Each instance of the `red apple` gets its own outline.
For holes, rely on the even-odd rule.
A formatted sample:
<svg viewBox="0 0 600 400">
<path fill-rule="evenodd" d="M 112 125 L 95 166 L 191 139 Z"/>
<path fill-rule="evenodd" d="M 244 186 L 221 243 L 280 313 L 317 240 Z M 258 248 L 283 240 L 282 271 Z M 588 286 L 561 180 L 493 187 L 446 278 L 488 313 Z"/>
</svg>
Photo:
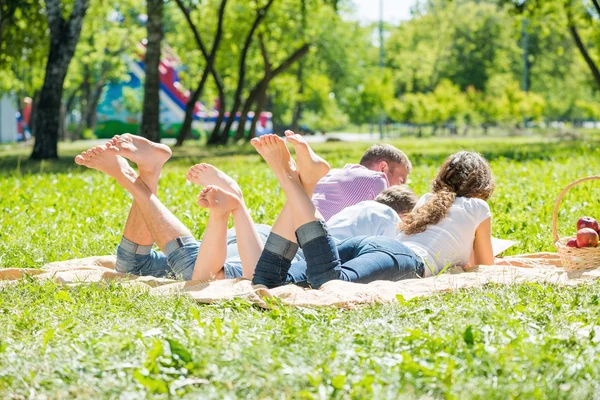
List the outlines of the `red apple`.
<svg viewBox="0 0 600 400">
<path fill-rule="evenodd" d="M 573 238 L 571 239 L 569 239 L 566 244 L 567 247 L 578 248 L 577 241 L 577 239 Z"/>
<path fill-rule="evenodd" d="M 594 229 L 590 228 L 582 228 L 577 233 L 577 243 L 578 247 L 594 247 L 598 244 L 599 238 L 598 234 Z"/>
<path fill-rule="evenodd" d="M 595 231 L 598 232 L 600 229 L 598 221 L 591 217 L 585 216 L 579 219 L 577 223 L 577 231 L 578 231 L 584 228 L 590 228 Z"/>
</svg>

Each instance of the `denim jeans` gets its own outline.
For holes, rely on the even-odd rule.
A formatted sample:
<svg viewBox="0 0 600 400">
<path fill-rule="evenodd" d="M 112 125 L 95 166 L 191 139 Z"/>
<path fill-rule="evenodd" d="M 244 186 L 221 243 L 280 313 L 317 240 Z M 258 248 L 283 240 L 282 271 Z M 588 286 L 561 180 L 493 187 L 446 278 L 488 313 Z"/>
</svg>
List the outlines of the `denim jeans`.
<svg viewBox="0 0 600 400">
<path fill-rule="evenodd" d="M 117 250 L 116 271 L 142 276 L 179 278 L 191 280 L 201 241 L 196 241 L 192 236 L 184 236 L 167 243 L 163 252 L 154 251 L 152 246 L 143 246 L 135 243 L 123 237 Z M 230 229 L 227 233 L 227 258 L 223 266 L 225 279 L 238 278 L 242 276 L 242 268 L 237 245 L 237 239 L 235 229 Z M 256 224 L 255 226 L 264 244 L 271 230 L 269 225 Z"/>
<path fill-rule="evenodd" d="M 366 283 L 378 280 L 386 280 L 395 281 L 423 276 L 424 264 L 422 260 L 403 244 L 392 238 L 380 236 L 363 236 L 351 238 L 338 243 L 328 233 L 324 221 L 313 221 L 298 228 L 295 235 L 304 252 L 305 261 L 294 261 L 290 255 L 298 245 L 274 233 L 270 235 L 256 267 L 253 283 L 265 285 L 270 288 L 289 283 L 307 284 L 315 289 L 331 280 L 342 280 L 361 283 Z"/>
</svg>

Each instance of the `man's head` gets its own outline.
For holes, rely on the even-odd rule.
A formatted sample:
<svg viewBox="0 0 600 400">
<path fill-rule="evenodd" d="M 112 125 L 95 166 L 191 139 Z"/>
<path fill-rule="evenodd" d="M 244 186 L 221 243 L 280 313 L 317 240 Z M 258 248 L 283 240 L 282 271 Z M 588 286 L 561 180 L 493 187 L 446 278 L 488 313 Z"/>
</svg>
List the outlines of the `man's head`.
<svg viewBox="0 0 600 400">
<path fill-rule="evenodd" d="M 419 199 L 417 195 L 406 185 L 395 185 L 397 186 L 392 186 L 382 191 L 374 200 L 380 203 L 386 205 L 396 211 L 401 219 L 406 214 L 413 210 Z"/>
<path fill-rule="evenodd" d="M 406 183 L 408 176 L 412 170 L 412 165 L 406 154 L 393 146 L 386 144 L 376 144 L 366 151 L 360 160 L 360 164 L 369 169 L 374 171 L 383 172 L 386 176 L 390 185 L 398 185 Z"/>
</svg>

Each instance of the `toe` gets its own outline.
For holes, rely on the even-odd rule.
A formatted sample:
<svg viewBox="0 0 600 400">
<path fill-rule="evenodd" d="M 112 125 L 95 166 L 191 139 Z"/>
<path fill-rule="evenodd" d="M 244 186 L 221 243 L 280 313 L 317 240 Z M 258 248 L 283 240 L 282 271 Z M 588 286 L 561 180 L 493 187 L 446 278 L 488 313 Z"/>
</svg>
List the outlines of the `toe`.
<svg viewBox="0 0 600 400">
<path fill-rule="evenodd" d="M 75 163 L 80 164 L 78 165 L 82 165 L 85 161 L 85 159 L 80 155 L 79 155 L 75 157 Z"/>
</svg>

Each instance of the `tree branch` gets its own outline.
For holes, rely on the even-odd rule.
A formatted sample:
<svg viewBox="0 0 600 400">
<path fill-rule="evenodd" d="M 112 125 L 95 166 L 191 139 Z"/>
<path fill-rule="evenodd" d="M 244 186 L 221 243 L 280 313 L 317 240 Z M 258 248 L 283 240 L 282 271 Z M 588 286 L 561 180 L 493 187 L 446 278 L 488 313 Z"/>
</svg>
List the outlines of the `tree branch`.
<svg viewBox="0 0 600 400">
<path fill-rule="evenodd" d="M 592 0 L 592 2 L 596 11 L 598 15 L 599 18 L 600 16 L 600 2 L 597 0 Z"/>
<path fill-rule="evenodd" d="M 263 58 L 265 66 L 265 70 L 270 72 L 272 67 L 264 41 L 264 38 L 262 34 L 259 34 L 259 43 L 261 54 Z"/>
<path fill-rule="evenodd" d="M 593 77 L 599 88 L 600 88 L 600 71 L 594 61 L 590 56 L 585 45 L 582 41 L 580 36 L 573 22 L 569 20 L 569 29 L 578 49 L 585 60 L 592 73 Z"/>
<path fill-rule="evenodd" d="M 298 49 L 293 53 L 272 72 L 273 77 L 274 77 L 284 72 L 292 65 L 298 60 L 308 53 L 311 45 L 310 43 L 306 43 Z"/>
<path fill-rule="evenodd" d="M 51 40 L 59 40 L 63 24 L 66 23 L 62 17 L 61 0 L 45 0 L 46 8 L 46 12 L 48 23 L 49 28 L 51 35 Z M 76 8 L 76 4 L 73 10 L 74 12 Z"/>
</svg>

